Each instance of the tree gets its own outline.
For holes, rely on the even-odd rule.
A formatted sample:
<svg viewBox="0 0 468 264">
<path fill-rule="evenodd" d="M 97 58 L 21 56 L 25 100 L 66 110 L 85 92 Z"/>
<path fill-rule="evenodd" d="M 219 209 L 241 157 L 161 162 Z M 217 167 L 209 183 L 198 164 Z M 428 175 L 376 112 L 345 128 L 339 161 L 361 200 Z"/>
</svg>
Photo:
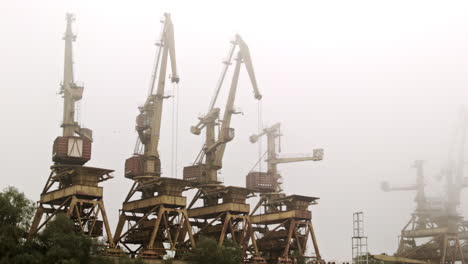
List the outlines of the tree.
<svg viewBox="0 0 468 264">
<path fill-rule="evenodd" d="M 91 238 L 80 233 L 76 233 L 73 221 L 65 215 L 58 215 L 52 220 L 48 224 L 41 233 L 32 239 L 27 240 L 27 236 L 32 217 L 35 209 L 33 202 L 25 197 L 25 195 L 13 187 L 9 187 L 0 192 L 0 264 L 40 264 L 44 263 L 53 264 L 79 264 L 83 263 L 92 264 L 114 264 L 111 260 L 105 257 L 99 255 L 99 251 L 102 246 L 98 240 Z M 120 263 L 131 264 L 142 264 L 141 259 L 133 260 L 123 256 Z"/>
<path fill-rule="evenodd" d="M 26 239 L 28 229 L 34 210 L 34 203 L 30 200 L 26 198 L 24 194 L 20 192 L 14 187 L 9 187 L 0 192 L 0 263 L 12 263 L 9 260 L 21 254 L 24 246 L 27 244 Z"/>
<path fill-rule="evenodd" d="M 52 222 L 50 222 L 39 236 L 39 242 L 46 250 L 44 253 L 44 263 L 70 264 L 81 263 L 103 264 L 112 263 L 111 261 L 105 258 L 98 256 L 97 252 L 100 246 L 97 240 L 84 235 L 80 233 L 76 233 L 73 221 L 63 214 L 58 214 Z"/>
<path fill-rule="evenodd" d="M 190 263 L 195 264 L 240 264 L 242 260 L 241 250 L 237 244 L 231 240 L 226 240 L 223 246 L 218 246 L 218 242 L 211 238 L 201 237 L 197 243 L 197 247 L 188 255 L 188 259 Z"/>
</svg>

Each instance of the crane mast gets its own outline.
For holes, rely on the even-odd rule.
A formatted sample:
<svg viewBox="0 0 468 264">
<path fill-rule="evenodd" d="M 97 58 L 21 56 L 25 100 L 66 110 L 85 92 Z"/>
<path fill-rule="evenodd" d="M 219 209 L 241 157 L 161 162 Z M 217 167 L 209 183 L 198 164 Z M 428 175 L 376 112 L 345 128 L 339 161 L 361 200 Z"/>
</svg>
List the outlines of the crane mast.
<svg viewBox="0 0 468 264">
<path fill-rule="evenodd" d="M 63 38 L 65 40 L 64 69 L 63 81 L 60 92 L 63 94 L 64 102 L 63 121 L 62 125 L 63 129 L 63 136 L 73 136 L 82 132 L 79 126 L 75 120 L 75 106 L 76 102 L 82 99 L 83 87 L 76 85 L 74 81 L 73 56 L 73 43 L 76 39 L 76 35 L 73 34 L 72 29 L 72 24 L 75 20 L 74 14 L 66 14 L 66 20 L 67 22 L 66 31 Z M 84 136 L 91 137 L 90 133 Z"/>
<path fill-rule="evenodd" d="M 169 97 L 164 95 L 165 89 L 168 59 L 170 59 L 171 69 L 171 83 L 179 83 L 179 77 L 177 71 L 174 34 L 173 24 L 169 13 L 165 13 L 160 38 L 156 45 L 159 47 L 156 56 L 149 93 L 145 103 L 139 108 L 140 113 L 137 117 L 136 123 L 136 128 L 140 142 L 143 144 L 143 153 L 135 153 L 136 155 L 126 160 L 126 177 L 143 176 L 161 176 L 161 171 L 159 153 L 158 149 L 160 137 L 162 116 L 164 99 Z"/>
<path fill-rule="evenodd" d="M 460 204 L 461 194 L 462 190 L 467 187 L 467 179 L 464 175 L 465 158 L 466 139 L 466 135 L 468 122 L 464 108 L 460 112 L 460 121 L 459 134 L 455 141 L 455 146 L 457 147 L 454 159 L 452 162 L 452 168 L 447 169 L 447 210 L 449 214 L 457 215 L 457 209 Z"/>
<path fill-rule="evenodd" d="M 252 85 L 255 99 L 260 100 L 262 96 L 259 91 L 248 46 L 239 35 L 236 35 L 229 52 L 228 57 L 219 80 L 216 87 L 215 93 L 210 103 L 208 114 L 201 118 L 197 125 L 190 128 L 193 134 L 199 135 L 202 129 L 206 128 L 206 135 L 205 144 L 202 153 L 196 163 L 203 166 L 203 176 L 199 177 L 204 183 L 214 183 L 218 182 L 217 175 L 217 171 L 222 168 L 222 162 L 227 142 L 231 141 L 234 137 L 234 129 L 230 127 L 233 114 L 237 113 L 234 107 L 240 72 L 241 64 L 244 63 Z M 237 53 L 234 71 L 229 92 L 223 115 L 223 119 L 218 121 L 220 113 L 220 109 L 215 107 L 216 101 L 229 65 L 237 46 L 239 48 Z M 220 125 L 217 137 L 216 136 L 216 127 Z"/>
</svg>

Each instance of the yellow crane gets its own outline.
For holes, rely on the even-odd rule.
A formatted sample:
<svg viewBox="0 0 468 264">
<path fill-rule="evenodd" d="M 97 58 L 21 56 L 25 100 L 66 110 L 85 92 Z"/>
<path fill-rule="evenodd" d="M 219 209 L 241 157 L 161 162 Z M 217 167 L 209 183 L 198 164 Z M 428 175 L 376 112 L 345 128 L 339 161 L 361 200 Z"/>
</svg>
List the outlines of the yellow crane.
<svg viewBox="0 0 468 264">
<path fill-rule="evenodd" d="M 231 46 L 220 77 L 206 115 L 200 118 L 199 123 L 191 128 L 191 132 L 199 136 L 204 128 L 206 132 L 204 145 L 193 166 L 185 167 L 183 174 L 184 179 L 195 182 L 198 190 L 188 207 L 188 213 L 194 232 L 195 237 L 207 236 L 216 238 L 219 246 L 223 245 L 225 239 L 229 237 L 238 244 L 245 259 L 257 258 L 259 256 L 252 227 L 249 216 L 250 206 L 245 201 L 252 191 L 246 188 L 222 185 L 217 176 L 218 170 L 222 168 L 222 162 L 227 143 L 234 138 L 234 130 L 231 126 L 232 115 L 238 113 L 234 107 L 241 65 L 244 63 L 253 88 L 254 96 L 259 101 L 262 97 L 257 86 L 256 79 L 248 46 L 239 35 L 236 35 Z M 222 119 L 220 119 L 220 108 L 215 107 L 217 99 L 228 69 L 235 55 L 234 71 Z M 192 208 L 198 200 L 203 200 L 203 206 Z"/>
<path fill-rule="evenodd" d="M 92 133 L 90 129 L 82 128 L 75 120 L 75 113 L 76 103 L 82 99 L 83 87 L 76 84 L 74 78 L 73 55 L 73 42 L 77 39 L 72 30 L 72 24 L 75 20 L 74 14 L 66 14 L 67 23 L 64 37 L 65 45 L 64 74 L 60 92 L 64 99 L 63 122 L 61 126 L 63 130 L 63 134 L 54 140 L 52 159 L 54 161 L 47 181 L 42 191 L 29 232 L 29 238 L 33 237 L 53 219 L 58 213 L 65 213 L 73 222 L 77 232 L 92 237 L 102 237 L 105 230 L 109 247 L 114 248 L 113 238 L 108 221 L 103 198 L 103 187 L 99 186 L 101 182 L 113 178 L 111 174 L 114 170 L 83 166 L 91 157 Z M 118 251 L 107 249 L 106 251 L 111 254 L 118 253 Z"/>
<path fill-rule="evenodd" d="M 136 120 L 136 129 L 138 133 L 138 138 L 134 156 L 125 161 L 125 177 L 132 179 L 133 184 L 122 205 L 114 239 L 114 244 L 123 246 L 131 255 L 138 255 L 145 258 L 162 258 L 170 251 L 175 252 L 174 258 L 178 258 L 188 252 L 195 244 L 186 208 L 186 198 L 181 195 L 190 182 L 170 177 L 162 177 L 158 146 L 160 138 L 161 122 L 164 99 L 168 98 L 165 94 L 165 83 L 169 59 L 171 64 L 171 75 L 170 79 L 172 83 L 179 83 L 179 77 L 177 73 L 174 34 L 174 29 L 170 14 L 166 13 L 162 21 L 162 28 L 159 40 L 155 63 L 148 96 L 144 105 L 139 108 L 140 112 Z"/>
<path fill-rule="evenodd" d="M 226 147 L 226 143 L 230 141 L 234 138 L 234 128 L 230 127 L 232 115 L 237 113 L 234 107 L 241 65 L 244 63 L 252 85 L 255 99 L 259 100 L 263 97 L 259 92 L 250 54 L 249 48 L 240 36 L 236 35 L 228 54 L 228 58 L 224 63 L 224 67 L 220 78 L 217 85 L 207 113 L 204 117 L 199 118 L 200 120 L 198 124 L 191 127 L 191 132 L 196 135 L 201 134 L 202 129 L 206 129 L 206 137 L 204 146 L 196 161 L 194 166 L 184 168 L 184 178 L 205 183 L 218 183 L 217 173 L 222 167 L 222 161 Z M 235 65 L 230 88 L 222 119 L 218 121 L 220 113 L 220 108 L 214 107 L 224 80 L 227 70 L 233 57 L 237 46 L 238 50 L 235 60 Z M 217 134 L 216 131 L 217 126 L 220 126 Z"/>
</svg>

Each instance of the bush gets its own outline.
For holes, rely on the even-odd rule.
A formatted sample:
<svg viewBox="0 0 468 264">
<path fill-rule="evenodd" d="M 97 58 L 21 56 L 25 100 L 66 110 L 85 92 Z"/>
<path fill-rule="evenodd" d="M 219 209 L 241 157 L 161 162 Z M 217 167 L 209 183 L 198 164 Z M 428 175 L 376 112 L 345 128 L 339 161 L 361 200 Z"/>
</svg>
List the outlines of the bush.
<svg viewBox="0 0 468 264">
<path fill-rule="evenodd" d="M 193 264 L 240 264 L 242 261 L 241 251 L 238 245 L 231 240 L 226 240 L 223 246 L 218 246 L 218 242 L 211 238 L 201 237 L 198 242 L 196 248 L 189 253 L 188 258 L 189 262 Z"/>
<path fill-rule="evenodd" d="M 34 212 L 34 203 L 28 199 L 14 187 L 9 187 L 0 192 L 0 263 L 12 263 L 11 259 L 15 258 L 23 253 L 23 247 L 27 244 L 26 239 L 30 221 Z M 31 258 L 35 257 L 32 255 L 23 255 L 18 261 L 18 263 L 34 263 L 34 260 L 28 261 Z"/>
</svg>

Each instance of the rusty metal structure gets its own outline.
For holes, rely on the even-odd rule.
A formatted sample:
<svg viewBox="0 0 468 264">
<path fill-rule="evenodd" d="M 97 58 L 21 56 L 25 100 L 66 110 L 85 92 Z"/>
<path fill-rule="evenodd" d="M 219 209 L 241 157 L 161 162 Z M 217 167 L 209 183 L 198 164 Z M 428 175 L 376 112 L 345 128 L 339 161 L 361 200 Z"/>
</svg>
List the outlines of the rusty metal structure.
<svg viewBox="0 0 468 264">
<path fill-rule="evenodd" d="M 264 134 L 267 138 L 267 150 L 258 162 L 267 154 L 266 162 L 268 163 L 267 172 L 256 171 L 252 171 L 247 175 L 246 180 L 247 188 L 252 189 L 259 193 L 260 200 L 250 214 L 251 221 L 254 226 L 255 233 L 257 238 L 257 245 L 262 257 L 266 259 L 269 263 L 293 263 L 297 257 L 308 257 L 306 251 L 309 238 L 313 245 L 315 256 L 308 256 L 317 262 L 323 262 L 315 235 L 312 223 L 312 214 L 308 207 L 316 203 L 319 198 L 299 195 L 286 195 L 281 188 L 282 178 L 277 168 L 278 164 L 305 161 L 319 161 L 323 159 L 323 149 L 315 149 L 312 155 L 306 155 L 291 157 L 280 157 L 278 153 L 280 147 L 277 147 L 276 141 L 281 138 L 280 122 L 270 127 L 264 129 L 258 134 L 250 137 L 251 143 L 256 143 Z"/>
<path fill-rule="evenodd" d="M 446 178 L 444 197 L 430 198 L 426 196 L 425 189 L 425 182 L 422 161 L 416 161 L 414 166 L 417 170 L 417 179 L 415 184 L 410 186 L 395 187 L 385 182 L 382 185 L 383 191 L 416 190 L 416 208 L 410 220 L 404 227 L 401 233 L 400 241 L 398 249 L 396 253 L 396 257 L 406 257 L 430 262 L 431 263 L 466 263 L 468 259 L 468 221 L 464 220 L 458 211 L 460 204 L 460 197 L 462 189 L 468 187 L 468 179 L 464 174 L 465 159 L 464 154 L 466 146 L 466 137 L 468 121 L 465 110 L 461 110 L 459 125 L 453 143 L 453 148 L 449 152 L 450 156 L 448 165 L 442 172 L 439 178 Z"/>
<path fill-rule="evenodd" d="M 394 187 L 385 182 L 381 185 L 384 191 L 399 191 L 416 190 L 416 207 L 410 219 L 401 232 L 399 246 L 395 256 L 419 260 L 428 261 L 431 263 L 454 263 L 458 261 L 465 263 L 465 259 L 460 241 L 459 232 L 461 217 L 457 214 L 450 213 L 445 205 L 438 199 L 430 199 L 426 196 L 422 161 L 416 161 L 414 166 L 417 170 L 417 179 L 416 184 L 410 186 Z"/>
<path fill-rule="evenodd" d="M 247 197 L 252 194 L 252 190 L 240 187 L 224 186 L 218 179 L 218 172 L 222 167 L 222 162 L 227 143 L 234 138 L 234 129 L 230 127 L 232 115 L 238 113 L 234 107 L 241 65 L 245 65 L 253 87 L 255 97 L 258 101 L 262 97 L 259 92 L 250 54 L 248 47 L 240 36 L 236 35 L 231 46 L 207 113 L 204 117 L 201 117 L 199 123 L 191 128 L 191 132 L 197 135 L 201 133 L 202 129 L 206 129 L 206 136 L 203 148 L 192 166 L 184 167 L 183 178 L 195 183 L 197 192 L 188 207 L 188 213 L 196 240 L 202 236 L 211 237 L 217 240 L 220 247 L 227 238 L 235 241 L 242 249 L 242 253 L 246 261 L 257 262 L 262 260 L 255 259 L 258 252 L 251 222 L 249 216 L 250 206 L 246 202 Z M 220 108 L 215 107 L 218 96 L 229 67 L 232 63 L 233 57 L 236 50 L 234 71 L 228 96 L 222 119 L 220 121 Z"/>
<path fill-rule="evenodd" d="M 454 143 L 457 149 L 454 159 L 450 161 L 447 169 L 443 170 L 442 177 L 446 178 L 445 194 L 445 199 L 431 199 L 426 196 L 423 167 L 423 161 L 416 161 L 414 166 L 417 170 L 417 177 L 416 184 L 410 186 L 398 187 L 394 187 L 385 182 L 381 185 L 384 191 L 405 190 L 416 190 L 416 208 L 410 220 L 404 227 L 402 231 L 399 246 L 395 256 L 428 261 L 431 263 L 456 263 L 454 262 L 466 263 L 468 250 L 467 238 L 467 223 L 459 213 L 457 209 L 460 204 L 460 198 L 461 190 L 468 186 L 466 178 L 464 176 L 464 158 L 465 142 L 467 121 L 464 112 L 462 112 L 460 126 L 457 137 Z"/>
<path fill-rule="evenodd" d="M 75 19 L 72 14 L 66 14 L 66 32 L 64 36 L 65 44 L 64 76 L 60 92 L 63 96 L 64 100 L 63 122 L 61 126 L 63 130 L 63 135 L 56 138 L 53 145 L 53 164 L 47 181 L 42 191 L 38 205 L 29 233 L 30 238 L 36 235 L 56 215 L 62 213 L 67 215 L 74 223 L 76 231 L 92 237 L 102 237 L 105 230 L 109 246 L 113 248 L 113 237 L 109 225 L 103 200 L 103 188 L 98 184 L 113 177 L 109 174 L 114 170 L 82 166 L 91 159 L 92 130 L 85 128 L 81 128 L 75 117 L 76 102 L 82 99 L 83 87 L 76 84 L 74 80 L 73 61 L 73 43 L 76 38 L 72 31 L 72 24 Z M 107 253 L 113 253 L 110 249 Z"/>
<path fill-rule="evenodd" d="M 170 14 L 166 13 L 162 22 L 161 33 L 157 44 L 158 48 L 149 93 L 145 104 L 139 108 L 140 112 L 136 120 L 136 129 L 138 133 L 137 145 L 133 156 L 125 161 L 125 177 L 132 180 L 133 184 L 123 203 L 113 243 L 124 246 L 132 255 L 138 255 L 145 258 L 161 258 L 170 253 L 176 258 L 180 258 L 195 245 L 194 239 L 186 208 L 186 198 L 182 194 L 191 183 L 184 180 L 162 176 L 158 147 L 160 136 L 162 113 L 164 99 L 169 98 L 164 95 L 167 64 L 170 57 L 171 71 L 171 83 L 179 83 L 179 77 L 177 73 L 174 34 L 174 29 Z"/>
</svg>

